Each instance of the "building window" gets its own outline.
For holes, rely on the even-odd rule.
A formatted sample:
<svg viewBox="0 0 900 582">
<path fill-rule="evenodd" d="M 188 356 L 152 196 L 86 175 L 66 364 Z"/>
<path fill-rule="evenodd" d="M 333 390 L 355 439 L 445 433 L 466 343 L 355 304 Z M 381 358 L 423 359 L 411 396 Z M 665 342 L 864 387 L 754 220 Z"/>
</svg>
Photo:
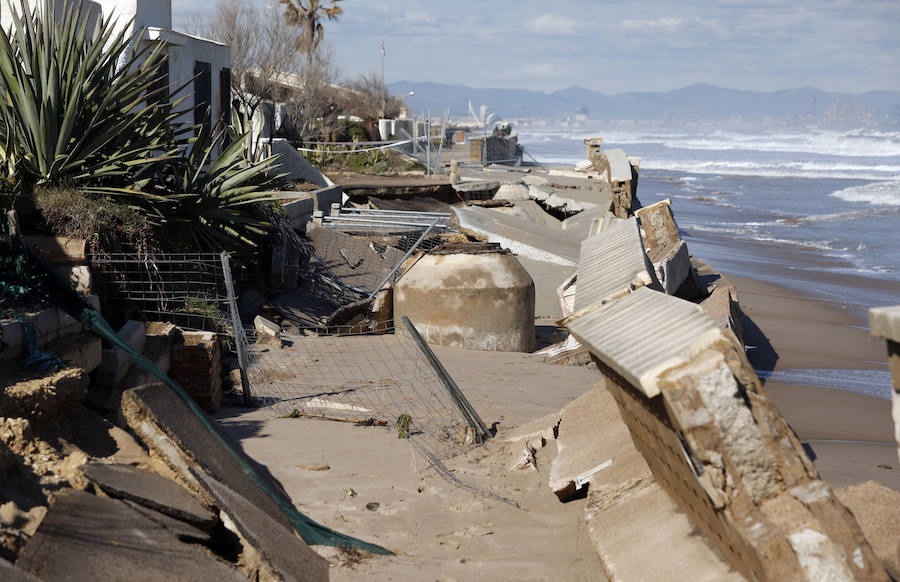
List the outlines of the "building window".
<svg viewBox="0 0 900 582">
<path fill-rule="evenodd" d="M 207 62 L 195 61 L 194 66 L 194 121 L 195 125 L 200 125 L 209 121 L 210 109 L 212 101 L 211 70 L 211 64 Z"/>
<path fill-rule="evenodd" d="M 221 118 L 225 124 L 229 124 L 231 120 L 231 72 L 230 68 L 221 68 L 219 76 L 219 109 Z"/>
</svg>

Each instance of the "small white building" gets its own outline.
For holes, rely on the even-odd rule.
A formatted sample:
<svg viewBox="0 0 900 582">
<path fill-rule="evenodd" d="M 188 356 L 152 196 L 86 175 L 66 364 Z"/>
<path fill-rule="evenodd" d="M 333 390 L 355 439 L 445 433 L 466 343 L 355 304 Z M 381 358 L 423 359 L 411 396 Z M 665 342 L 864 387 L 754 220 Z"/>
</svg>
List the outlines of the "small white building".
<svg viewBox="0 0 900 582">
<path fill-rule="evenodd" d="M 173 90 L 186 85 L 184 92 L 170 96 L 171 100 L 186 97 L 181 107 L 188 111 L 177 121 L 186 124 L 200 124 L 209 112 L 213 121 L 225 115 L 229 120 L 231 104 L 230 69 L 231 57 L 230 49 L 227 45 L 172 30 L 171 0 L 87 0 L 84 7 L 92 19 L 102 14 L 105 20 L 113 19 L 121 28 L 131 23 L 127 31 L 130 35 L 143 30 L 140 43 L 164 43 L 167 57 L 163 71 L 166 84 Z M 0 0 L 0 25 L 8 31 L 12 23 L 10 8 L 6 0 Z M 54 0 L 57 15 L 63 15 L 66 5 L 75 0 Z M 40 6 L 41 0 L 31 2 Z"/>
</svg>

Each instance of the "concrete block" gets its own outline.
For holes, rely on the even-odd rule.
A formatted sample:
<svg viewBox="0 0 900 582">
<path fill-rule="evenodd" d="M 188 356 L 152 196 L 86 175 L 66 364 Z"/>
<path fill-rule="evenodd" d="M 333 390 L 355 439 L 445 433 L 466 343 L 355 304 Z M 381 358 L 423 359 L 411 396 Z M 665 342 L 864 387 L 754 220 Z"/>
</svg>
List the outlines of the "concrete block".
<svg viewBox="0 0 900 582">
<path fill-rule="evenodd" d="M 50 344 L 47 349 L 51 352 L 57 354 L 64 361 L 75 367 L 81 368 L 86 373 L 90 373 L 99 367 L 102 361 L 102 343 L 99 337 L 91 332 L 87 332 L 74 335 L 65 336 Z"/>
<path fill-rule="evenodd" d="M 286 528 L 232 489 L 194 467 L 192 471 L 197 479 L 215 499 L 225 526 L 239 537 L 246 553 L 260 561 L 255 577 L 261 580 L 275 580 L 289 582 L 327 582 L 329 575 L 329 563 L 315 552 L 293 531 Z"/>
<path fill-rule="evenodd" d="M 581 245 L 581 255 L 578 266 L 577 275 L 578 282 L 575 300 L 575 311 L 579 312 L 630 292 L 635 289 L 656 283 L 653 268 L 645 254 L 636 219 L 632 218 L 609 227 L 583 241 Z"/>
<path fill-rule="evenodd" d="M 230 565 L 193 545 L 180 542 L 170 531 L 137 513 L 120 501 L 73 490 L 57 496 L 33 538 L 29 541 L 17 562 L 17 566 L 46 580 L 128 580 L 136 582 L 167 582 L 173 580 L 193 580 L 199 582 L 247 581 L 245 577 Z"/>
<path fill-rule="evenodd" d="M 869 309 L 869 314 L 870 334 L 874 337 L 878 337 L 900 343 L 900 305 L 887 307 L 877 307 Z"/>
<path fill-rule="evenodd" d="M 59 336 L 59 322 L 60 310 L 53 308 L 48 308 L 28 317 L 34 331 L 38 347 L 47 345 Z"/>
<path fill-rule="evenodd" d="M 111 497 L 132 501 L 153 510 L 188 523 L 202 530 L 211 532 L 216 523 L 216 516 L 200 504 L 198 500 L 185 489 L 172 480 L 130 465 L 114 464 L 88 463 L 81 468 L 85 477 Z"/>
<path fill-rule="evenodd" d="M 139 353 L 143 353 L 146 342 L 146 323 L 134 320 L 130 320 L 124 324 L 122 328 L 117 332 L 117 336 Z"/>
<path fill-rule="evenodd" d="M 654 269 L 663 291 L 670 295 L 680 295 L 679 290 L 686 289 L 690 290 L 687 294 L 692 296 L 681 298 L 688 299 L 693 298 L 699 290 L 696 281 L 696 276 L 692 267 L 686 243 L 683 241 L 679 241 L 670 247 L 653 262 Z"/>
<path fill-rule="evenodd" d="M 84 328 L 80 321 L 70 315 L 62 310 L 57 310 L 57 315 L 59 323 L 57 333 L 57 337 L 62 337 L 79 333 L 84 330 Z"/>
<path fill-rule="evenodd" d="M 278 337 L 281 332 L 281 326 L 259 315 L 254 318 L 254 327 L 258 333 L 272 337 Z"/>
</svg>

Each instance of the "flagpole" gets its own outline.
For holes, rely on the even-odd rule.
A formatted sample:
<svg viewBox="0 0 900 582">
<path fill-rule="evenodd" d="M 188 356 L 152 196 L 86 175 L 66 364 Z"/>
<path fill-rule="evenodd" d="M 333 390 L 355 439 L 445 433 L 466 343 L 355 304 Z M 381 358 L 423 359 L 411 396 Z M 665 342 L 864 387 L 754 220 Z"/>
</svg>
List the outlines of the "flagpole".
<svg viewBox="0 0 900 582">
<path fill-rule="evenodd" d="M 383 119 L 386 115 L 386 106 L 387 92 L 385 80 L 384 65 L 385 67 L 385 52 L 384 41 L 382 37 L 381 44 L 381 54 L 382 66 L 381 75 L 383 95 L 381 115 Z M 386 139 L 383 135 L 381 139 Z"/>
</svg>

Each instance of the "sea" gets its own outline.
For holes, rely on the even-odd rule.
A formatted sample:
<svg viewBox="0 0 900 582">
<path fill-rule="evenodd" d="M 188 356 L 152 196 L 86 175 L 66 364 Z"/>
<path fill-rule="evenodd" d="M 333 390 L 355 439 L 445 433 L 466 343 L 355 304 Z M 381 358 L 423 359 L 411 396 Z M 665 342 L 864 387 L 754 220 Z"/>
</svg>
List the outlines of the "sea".
<svg viewBox="0 0 900 582">
<path fill-rule="evenodd" d="M 518 127 L 518 138 L 527 158 L 546 165 L 574 164 L 585 158 L 585 137 L 603 137 L 605 149 L 621 148 L 630 156 L 641 157 L 638 197 L 644 206 L 669 197 L 680 231 L 691 252 L 724 272 L 764 280 L 850 307 L 859 317 L 861 327 L 868 307 L 900 304 L 900 128 L 851 128 L 734 126 L 699 124 L 679 126 L 598 124 L 571 126 Z M 869 378 L 846 389 L 881 397 L 890 395 L 888 372 L 875 370 Z M 838 388 L 861 377 L 834 371 L 832 381 L 815 384 Z M 808 382 L 812 371 L 798 375 L 798 382 Z"/>
</svg>

